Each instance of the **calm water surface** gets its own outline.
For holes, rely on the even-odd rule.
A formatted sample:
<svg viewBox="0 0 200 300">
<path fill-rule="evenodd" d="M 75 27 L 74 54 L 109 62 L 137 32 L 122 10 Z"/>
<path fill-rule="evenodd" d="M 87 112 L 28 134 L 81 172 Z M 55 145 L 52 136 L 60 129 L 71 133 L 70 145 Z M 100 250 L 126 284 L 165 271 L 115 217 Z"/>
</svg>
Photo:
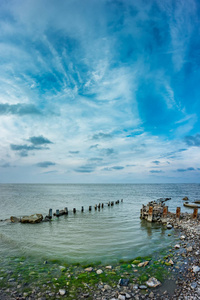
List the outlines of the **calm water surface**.
<svg viewBox="0 0 200 300">
<path fill-rule="evenodd" d="M 11 215 L 18 216 L 28 215 L 36 213 L 48 214 L 49 208 L 55 209 L 62 209 L 67 206 L 69 210 L 69 215 L 56 218 L 50 223 L 30 224 L 11 224 L 7 222 L 0 222 L 0 254 L 8 256 L 15 255 L 30 255 L 35 257 L 47 259 L 50 258 L 62 259 L 69 262 L 89 262 L 96 261 L 109 262 L 151 254 L 153 251 L 162 249 L 171 242 L 168 236 L 168 232 L 161 226 L 153 224 L 153 225 L 140 220 L 140 207 L 150 201 L 163 197 L 170 197 L 173 199 L 167 202 L 170 211 L 175 212 L 176 206 L 181 206 L 181 210 L 184 211 L 182 198 L 187 195 L 191 201 L 200 199 L 200 185 L 198 184 L 119 184 L 86 185 L 76 184 L 40 184 L 0 184 L 0 219 L 10 218 Z M 123 198 L 124 202 L 112 207 L 105 206 L 103 210 L 88 212 L 89 205 L 93 206 L 100 202 L 105 204 L 109 201 L 115 201 Z M 78 210 L 75 216 L 71 211 L 74 207 Z M 84 213 L 81 213 L 81 205 L 85 208 Z"/>
</svg>

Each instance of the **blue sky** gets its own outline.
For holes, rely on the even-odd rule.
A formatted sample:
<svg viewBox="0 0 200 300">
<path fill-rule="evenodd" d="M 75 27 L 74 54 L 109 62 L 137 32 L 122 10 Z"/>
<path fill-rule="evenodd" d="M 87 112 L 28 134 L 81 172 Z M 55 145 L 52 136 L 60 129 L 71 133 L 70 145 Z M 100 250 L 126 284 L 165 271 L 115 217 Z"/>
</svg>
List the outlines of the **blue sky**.
<svg viewBox="0 0 200 300">
<path fill-rule="evenodd" d="M 41 0 L 0 0 L 0 134 L 0 182 L 67 183 L 151 183 L 178 182 L 199 182 L 200 178 L 200 8 L 200 1 L 190 0 L 149 0 L 69 0 L 63 1 Z"/>
</svg>

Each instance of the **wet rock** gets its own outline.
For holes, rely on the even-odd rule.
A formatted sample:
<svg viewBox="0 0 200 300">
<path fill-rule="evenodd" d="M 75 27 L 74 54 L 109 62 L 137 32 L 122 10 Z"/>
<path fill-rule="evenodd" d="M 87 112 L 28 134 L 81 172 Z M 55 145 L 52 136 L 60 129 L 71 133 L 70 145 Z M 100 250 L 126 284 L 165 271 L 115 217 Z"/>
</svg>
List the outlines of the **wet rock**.
<svg viewBox="0 0 200 300">
<path fill-rule="evenodd" d="M 151 279 L 150 277 L 148 281 L 146 281 L 147 286 L 151 287 L 155 287 L 154 288 L 162 284 L 161 283 L 161 282 L 156 279 L 155 277 L 151 277 Z"/>
<path fill-rule="evenodd" d="M 86 270 L 84 271 L 91 272 L 93 271 L 93 268 L 91 267 L 89 267 L 84 269 Z"/>
<path fill-rule="evenodd" d="M 112 266 L 110 265 L 108 266 L 104 267 L 107 269 L 112 269 Z"/>
<path fill-rule="evenodd" d="M 183 234 L 180 238 L 182 240 L 184 240 L 186 238 Z"/>
<path fill-rule="evenodd" d="M 14 223 L 19 223 L 20 222 L 20 218 L 14 217 L 16 216 L 11 216 L 10 219 L 11 222 Z"/>
<path fill-rule="evenodd" d="M 66 294 L 66 290 L 64 289 L 59 289 L 59 293 L 62 297 L 63 296 Z"/>
<path fill-rule="evenodd" d="M 186 196 L 183 198 L 182 199 L 182 200 L 186 200 L 185 201 L 190 199 Z"/>
<path fill-rule="evenodd" d="M 144 261 L 146 262 L 142 262 L 138 264 L 138 267 L 144 267 L 149 264 L 149 261 Z"/>
<path fill-rule="evenodd" d="M 43 219 L 43 218 L 42 214 L 36 214 L 29 216 L 25 216 L 20 219 L 20 222 L 23 223 L 32 223 L 30 224 L 40 223 Z"/>
<path fill-rule="evenodd" d="M 127 279 L 121 278 L 119 281 L 119 285 L 122 286 L 128 286 L 129 283 L 129 279 Z"/>
<path fill-rule="evenodd" d="M 59 268 L 62 272 L 66 270 L 67 269 L 63 266 L 59 266 Z"/>
<path fill-rule="evenodd" d="M 170 224 L 167 224 L 167 229 L 172 229 L 174 227 Z"/>
<path fill-rule="evenodd" d="M 99 269 L 95 272 L 99 275 L 103 273 L 103 270 Z"/>
<path fill-rule="evenodd" d="M 178 244 L 177 244 L 173 247 L 176 249 L 180 249 L 180 245 Z"/>
</svg>

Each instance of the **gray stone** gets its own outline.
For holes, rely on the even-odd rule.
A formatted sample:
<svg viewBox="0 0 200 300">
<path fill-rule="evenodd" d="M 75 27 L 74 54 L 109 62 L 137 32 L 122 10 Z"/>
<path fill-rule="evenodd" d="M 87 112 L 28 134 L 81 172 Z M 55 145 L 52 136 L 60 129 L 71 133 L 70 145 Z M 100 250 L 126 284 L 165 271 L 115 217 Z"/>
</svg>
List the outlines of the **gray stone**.
<svg viewBox="0 0 200 300">
<path fill-rule="evenodd" d="M 167 229 L 172 229 L 174 227 L 170 224 L 167 224 Z"/>
<path fill-rule="evenodd" d="M 186 248 L 187 252 L 192 252 L 193 249 L 191 245 L 189 248 L 188 246 L 187 250 Z"/>
<path fill-rule="evenodd" d="M 193 266 L 192 269 L 193 272 L 196 273 L 200 271 L 200 267 L 197 266 Z"/>
<path fill-rule="evenodd" d="M 95 272 L 99 275 L 103 273 L 103 270 L 99 269 Z"/>
<path fill-rule="evenodd" d="M 66 294 L 66 290 L 64 289 L 59 289 L 59 293 L 62 297 L 63 296 Z"/>
<path fill-rule="evenodd" d="M 194 289 L 197 287 L 197 283 L 196 282 L 192 282 L 191 284 L 191 288 Z"/>
<path fill-rule="evenodd" d="M 145 285 L 140 285 L 139 288 L 140 289 L 142 290 L 147 289 L 147 286 Z"/>
<path fill-rule="evenodd" d="M 156 279 L 157 278 L 151 277 L 151 279 L 150 277 L 148 281 L 146 281 L 146 284 L 150 287 L 156 287 L 162 284 L 161 283 L 161 282 Z"/>
<path fill-rule="evenodd" d="M 126 297 L 125 296 L 120 294 L 118 297 L 119 300 L 126 300 Z"/>
<path fill-rule="evenodd" d="M 107 285 L 104 285 L 104 289 L 107 290 L 111 290 L 112 289 L 111 286 Z"/>
</svg>

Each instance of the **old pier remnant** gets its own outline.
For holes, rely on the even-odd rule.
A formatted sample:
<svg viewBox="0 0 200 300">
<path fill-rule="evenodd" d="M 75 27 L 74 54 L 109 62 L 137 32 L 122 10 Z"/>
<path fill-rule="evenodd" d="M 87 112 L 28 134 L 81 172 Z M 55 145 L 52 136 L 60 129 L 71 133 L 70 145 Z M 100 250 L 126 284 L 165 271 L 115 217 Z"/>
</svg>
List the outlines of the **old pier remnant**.
<svg viewBox="0 0 200 300">
<path fill-rule="evenodd" d="M 164 201 L 151 201 L 145 206 L 144 204 L 142 207 L 140 215 L 140 218 L 143 219 L 147 220 L 149 222 L 156 222 L 167 223 L 168 210 L 168 206 L 165 206 L 165 205 Z"/>
</svg>

